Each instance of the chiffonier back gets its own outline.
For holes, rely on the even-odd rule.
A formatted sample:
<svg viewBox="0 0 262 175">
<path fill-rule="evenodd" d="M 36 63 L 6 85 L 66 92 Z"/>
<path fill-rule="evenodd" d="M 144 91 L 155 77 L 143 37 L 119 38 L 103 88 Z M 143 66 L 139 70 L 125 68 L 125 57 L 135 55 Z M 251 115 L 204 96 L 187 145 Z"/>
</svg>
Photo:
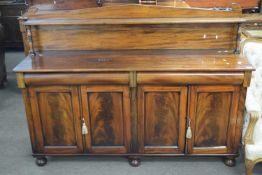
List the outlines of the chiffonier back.
<svg viewBox="0 0 262 175">
<path fill-rule="evenodd" d="M 244 20 L 241 16 L 241 8 L 234 4 L 230 9 L 222 10 L 193 8 L 181 8 L 154 6 L 137 5 L 118 5 L 110 6 L 69 10 L 41 10 L 33 6 L 29 10 L 21 19 L 21 27 L 24 32 L 24 38 L 29 37 L 28 43 L 26 45 L 31 52 L 41 52 L 47 50 L 107 50 L 146 49 L 216 49 L 234 51 L 237 46 L 238 27 Z"/>
<path fill-rule="evenodd" d="M 249 1 L 243 0 L 215 0 L 211 1 L 207 0 L 96 0 L 63 0 L 27 0 L 28 4 L 31 5 L 38 6 L 39 8 L 46 9 L 54 9 L 52 10 L 61 9 L 79 9 L 83 8 L 96 7 L 98 3 L 100 3 L 104 5 L 121 4 L 135 4 L 137 3 L 154 5 L 169 6 L 178 6 L 176 5 L 184 6 L 208 8 L 219 7 L 226 7 L 230 6 L 231 3 L 238 3 L 243 9 L 250 8 L 257 8 L 260 0 L 247 0 Z"/>
</svg>

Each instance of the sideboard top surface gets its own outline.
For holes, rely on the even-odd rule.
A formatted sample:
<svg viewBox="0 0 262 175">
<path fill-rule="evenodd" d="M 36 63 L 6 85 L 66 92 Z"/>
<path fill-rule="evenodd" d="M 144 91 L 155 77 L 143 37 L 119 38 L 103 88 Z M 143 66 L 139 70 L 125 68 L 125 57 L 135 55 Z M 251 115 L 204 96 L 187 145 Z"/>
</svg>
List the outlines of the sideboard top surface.
<svg viewBox="0 0 262 175">
<path fill-rule="evenodd" d="M 178 51 L 172 50 L 126 50 L 124 51 L 62 51 L 64 52 L 52 51 L 44 52 L 33 57 L 29 56 L 20 63 L 14 70 L 17 72 L 60 72 L 103 72 L 140 71 L 217 71 L 230 71 L 228 72 L 240 71 L 253 70 L 253 68 L 244 57 L 225 51 L 195 50 L 182 50 Z"/>
</svg>

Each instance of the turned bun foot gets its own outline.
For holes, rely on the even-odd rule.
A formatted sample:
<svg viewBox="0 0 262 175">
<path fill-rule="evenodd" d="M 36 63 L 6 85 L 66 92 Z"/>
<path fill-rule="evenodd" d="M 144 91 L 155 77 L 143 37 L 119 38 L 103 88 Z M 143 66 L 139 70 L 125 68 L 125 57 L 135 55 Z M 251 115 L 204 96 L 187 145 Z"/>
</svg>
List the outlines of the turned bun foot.
<svg viewBox="0 0 262 175">
<path fill-rule="evenodd" d="M 36 165 L 41 166 L 45 166 L 47 163 L 47 158 L 46 157 L 42 157 L 40 158 L 36 158 L 36 162 L 35 160 Z"/>
<path fill-rule="evenodd" d="M 129 164 L 133 167 L 137 167 L 140 166 L 141 162 L 140 158 L 128 158 L 128 160 Z"/>
<path fill-rule="evenodd" d="M 236 166 L 236 162 L 235 158 L 225 158 L 224 160 L 224 164 L 227 166 L 232 167 Z"/>
</svg>

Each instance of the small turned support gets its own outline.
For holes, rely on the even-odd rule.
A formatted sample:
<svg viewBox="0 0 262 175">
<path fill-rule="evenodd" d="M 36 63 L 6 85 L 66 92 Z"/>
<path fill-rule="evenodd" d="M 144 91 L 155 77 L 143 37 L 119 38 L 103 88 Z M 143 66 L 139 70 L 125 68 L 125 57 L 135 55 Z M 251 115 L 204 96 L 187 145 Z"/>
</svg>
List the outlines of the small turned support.
<svg viewBox="0 0 262 175">
<path fill-rule="evenodd" d="M 47 158 L 45 157 L 36 157 L 35 163 L 39 166 L 45 166 L 47 163 Z"/>
<path fill-rule="evenodd" d="M 235 157 L 225 157 L 224 162 L 225 165 L 231 167 L 232 167 L 236 166 L 236 162 Z"/>
<path fill-rule="evenodd" d="M 132 167 L 136 167 L 140 166 L 141 162 L 141 159 L 138 157 L 128 157 L 128 161 L 129 163 Z"/>
</svg>

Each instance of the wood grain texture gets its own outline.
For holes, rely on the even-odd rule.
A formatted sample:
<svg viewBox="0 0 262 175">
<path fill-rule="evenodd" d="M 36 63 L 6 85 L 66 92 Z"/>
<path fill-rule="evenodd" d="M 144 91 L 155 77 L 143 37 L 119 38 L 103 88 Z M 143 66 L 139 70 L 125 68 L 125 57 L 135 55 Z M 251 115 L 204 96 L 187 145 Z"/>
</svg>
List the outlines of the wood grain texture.
<svg viewBox="0 0 262 175">
<path fill-rule="evenodd" d="M 130 2 L 139 3 L 132 0 L 118 0 L 106 1 L 105 6 L 100 8 L 85 8 L 95 5 L 95 1 L 85 0 L 68 1 L 62 0 L 51 1 L 41 0 L 30 0 L 35 6 L 31 6 L 26 14 L 20 18 L 21 29 L 25 42 L 25 52 L 34 52 L 13 70 L 18 73 L 18 79 L 23 92 L 34 156 L 41 157 L 49 155 L 86 155 L 129 156 L 133 157 L 144 156 L 159 156 L 194 155 L 237 156 L 243 118 L 244 98 L 253 68 L 243 56 L 236 54 L 239 26 L 244 23 L 258 20 L 258 17 L 252 19 L 241 14 L 241 8 L 233 4 L 232 9 L 222 10 L 190 8 L 186 5 L 180 4 L 184 8 L 174 8 L 178 1 L 170 7 L 161 7 L 161 5 L 169 5 L 170 0 L 161 0 L 155 5 L 126 5 Z M 192 127 L 192 139 L 186 139 L 187 124 Z M 81 125 L 84 120 L 89 133 L 81 134 Z M 119 3 L 128 3 L 124 5 Z"/>
<path fill-rule="evenodd" d="M 178 145 L 178 139 L 177 141 L 179 130 L 179 93 L 165 92 L 151 92 L 145 94 L 145 122 L 146 120 L 145 127 L 145 146 L 171 146 Z"/>
<path fill-rule="evenodd" d="M 115 6 L 109 6 L 97 8 L 89 8 L 74 10 L 61 10 L 57 11 L 47 10 L 37 10 L 34 8 L 29 9 L 29 11 L 24 15 L 31 19 L 37 18 L 38 19 L 49 18 L 47 19 L 58 18 L 67 19 L 65 18 L 74 19 L 81 19 L 90 18 L 94 19 L 101 18 L 120 18 L 118 17 L 125 18 L 169 18 L 173 17 L 177 18 L 182 17 L 192 18 L 203 17 L 201 18 L 210 17 L 237 17 L 241 16 L 241 9 L 239 9 L 234 7 L 232 11 L 220 11 L 208 9 L 190 8 L 184 8 L 164 7 L 158 6 L 136 5 L 119 5 Z"/>
<path fill-rule="evenodd" d="M 89 130 L 89 134 L 85 135 L 85 141 L 88 151 L 94 153 L 126 153 L 130 150 L 131 128 L 130 121 L 131 123 L 130 113 L 129 90 L 127 86 L 105 86 L 81 86 L 82 106 L 83 114 L 86 122 L 87 122 Z"/>
<path fill-rule="evenodd" d="M 35 128 L 37 136 L 36 135 L 38 144 L 37 151 L 43 153 L 78 153 L 83 151 L 82 143 L 80 114 L 78 93 L 76 87 L 50 86 L 51 87 L 45 86 L 47 87 L 35 87 L 29 88 L 32 111 Z"/>
<path fill-rule="evenodd" d="M 235 37 L 237 33 L 237 26 L 234 24 L 179 24 L 172 25 L 90 25 L 82 26 L 84 25 L 68 26 L 42 26 L 32 27 L 33 46 L 35 51 L 52 50 L 71 50 L 118 49 L 118 50 L 125 49 L 204 49 L 235 49 L 236 45 Z"/>
<path fill-rule="evenodd" d="M 244 75 L 243 73 L 170 73 L 155 73 L 149 72 L 151 73 L 138 73 L 137 78 L 138 85 L 139 84 L 168 84 L 207 84 L 235 84 L 239 84 L 239 85 L 243 83 Z"/>
<path fill-rule="evenodd" d="M 244 75 L 244 79 L 243 86 L 245 87 L 249 87 L 250 85 L 252 74 L 252 72 L 248 71 L 246 71 Z"/>
<path fill-rule="evenodd" d="M 64 74 L 66 73 L 60 74 L 37 74 L 33 73 L 35 74 L 26 74 L 24 78 L 26 86 L 27 85 L 47 85 L 45 84 L 54 85 L 75 85 L 79 84 L 83 85 L 87 84 L 91 85 L 92 84 L 128 84 L 129 82 L 129 74 L 127 73 L 76 73 L 70 73 Z"/>
<path fill-rule="evenodd" d="M 161 71 L 191 72 L 195 71 L 200 72 L 202 71 L 207 72 L 212 71 L 237 72 L 250 71 L 255 69 L 248 62 L 248 60 L 240 55 L 231 54 L 230 51 L 223 52 L 220 50 L 182 50 L 178 51 L 170 50 L 124 50 L 122 51 L 64 51 L 60 52 L 56 51 L 42 52 L 41 56 L 37 54 L 33 59 L 29 56 L 18 65 L 14 70 L 16 72 L 58 72 L 108 72 L 135 71 L 148 72 Z"/>
<path fill-rule="evenodd" d="M 198 105 L 195 122 L 195 131 L 197 131 L 195 134 L 194 147 L 209 147 L 222 146 L 226 145 L 226 138 L 228 131 L 229 116 L 230 108 L 230 104 L 232 99 L 232 95 L 229 91 L 224 93 L 202 93 L 198 94 Z"/>
<path fill-rule="evenodd" d="M 138 134 L 139 136 L 138 129 L 138 105 L 137 94 L 137 87 L 131 87 L 130 90 L 130 100 L 131 118 L 131 149 L 130 147 L 131 151 L 129 152 L 134 153 L 138 153 L 139 151 Z"/>
<path fill-rule="evenodd" d="M 186 3 L 192 7 L 230 7 L 232 3 L 236 3 L 240 5 L 243 8 L 251 8 L 258 7 L 259 1 L 260 0 L 248 0 L 250 1 L 242 0 L 218 0 L 214 1 L 200 0 L 185 0 Z"/>
<path fill-rule="evenodd" d="M 27 55 L 28 55 L 29 51 L 29 44 L 27 40 L 26 28 L 24 24 L 25 21 L 21 19 L 20 18 L 19 23 L 20 31 L 22 35 L 23 44 L 24 48 L 24 54 Z"/>
<path fill-rule="evenodd" d="M 81 1 L 76 5 L 69 5 L 65 3 L 63 4 L 59 4 L 59 9 L 56 4 L 58 4 L 59 2 L 59 1 L 55 4 L 53 4 L 48 0 L 35 0 L 30 2 L 29 2 L 31 6 L 33 5 L 38 8 L 42 10 L 46 9 L 50 10 L 65 9 L 77 9 L 95 7 L 92 3 L 88 4 L 81 3 Z M 143 3 L 139 3 L 139 1 L 137 0 L 105 0 L 102 2 L 102 6 L 111 6 L 129 4 L 129 5 L 134 4 L 143 4 Z M 168 0 L 158 0 L 157 3 L 158 6 L 163 6 L 182 7 L 189 7 L 184 1 Z M 156 4 L 148 3 L 144 3 L 145 4 L 152 5 Z M 78 2 L 77 0 L 76 3 Z M 94 0 L 93 3 L 95 2 Z M 84 2 L 86 2 L 85 0 Z"/>
<path fill-rule="evenodd" d="M 247 89 L 246 87 L 241 87 L 240 90 L 239 99 L 237 115 L 237 121 L 235 129 L 235 141 L 234 148 L 235 152 L 233 153 L 238 153 L 240 146 L 241 148 L 242 142 L 241 144 L 242 133 L 244 121 L 244 117 L 245 105 Z"/>
<path fill-rule="evenodd" d="M 239 86 L 191 86 L 190 103 L 190 108 L 189 113 L 192 130 L 193 135 L 191 139 L 188 139 L 188 151 L 190 154 L 213 153 L 229 153 L 233 151 L 234 147 L 235 129 L 237 118 L 238 103 L 240 90 Z"/>
<path fill-rule="evenodd" d="M 187 90 L 185 87 L 147 86 L 140 86 L 138 93 L 138 121 L 139 143 L 140 149 L 138 150 L 142 153 L 182 153 L 184 148 L 185 130 L 186 101 Z"/>
<path fill-rule="evenodd" d="M 123 127 L 123 122 L 122 99 L 122 94 L 118 92 L 100 92 L 98 93 L 89 93 L 88 98 L 90 111 L 89 112 L 90 116 L 92 139 L 92 146 L 124 146 Z"/>
<path fill-rule="evenodd" d="M 129 19 L 124 18 L 102 19 L 54 19 L 50 19 L 47 21 L 44 19 L 31 19 L 24 22 L 24 25 L 27 26 L 31 25 L 32 26 L 47 26 L 66 25 L 80 26 L 89 25 L 154 25 L 152 24 L 158 25 L 185 24 L 219 24 L 223 23 L 225 24 L 230 23 L 234 24 L 243 22 L 247 22 L 244 18 L 238 17 L 225 18 L 219 17 L 215 18 L 210 17 L 206 18 L 153 18 L 149 20 L 148 18 L 127 18 Z"/>
<path fill-rule="evenodd" d="M 68 93 L 64 93 L 60 92 L 62 93 L 39 93 L 38 96 L 39 111 L 41 115 L 41 119 L 44 137 L 44 142 L 45 146 L 54 146 L 52 145 L 61 146 L 71 146 L 76 145 L 76 141 L 74 133 L 74 125 L 72 125 L 73 121 L 74 121 L 70 94 Z M 64 137 L 65 134 L 68 137 Z"/>
<path fill-rule="evenodd" d="M 16 74 L 17 80 L 17 86 L 20 88 L 25 88 L 24 75 L 23 73 L 18 73 Z"/>
<path fill-rule="evenodd" d="M 36 128 L 35 129 L 35 124 L 33 120 L 32 107 L 31 108 L 30 98 L 29 94 L 28 89 L 21 89 L 24 103 L 25 113 L 26 111 L 26 116 L 28 127 L 31 144 L 32 150 L 33 153 L 37 153 L 37 148 L 36 139 L 37 141 L 36 134 L 37 130 L 35 130 Z"/>
</svg>

